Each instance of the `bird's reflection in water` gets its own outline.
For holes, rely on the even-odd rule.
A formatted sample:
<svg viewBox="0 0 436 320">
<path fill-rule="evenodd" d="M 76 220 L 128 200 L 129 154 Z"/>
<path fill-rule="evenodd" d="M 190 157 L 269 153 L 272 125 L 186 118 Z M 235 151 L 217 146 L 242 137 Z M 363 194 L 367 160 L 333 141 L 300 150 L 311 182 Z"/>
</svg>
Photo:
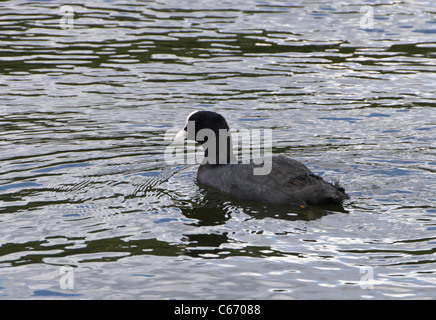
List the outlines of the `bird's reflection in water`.
<svg viewBox="0 0 436 320">
<path fill-rule="evenodd" d="M 224 224 L 234 215 L 240 213 L 244 213 L 255 219 L 271 218 L 289 220 L 293 221 L 298 220 L 303 220 L 308 221 L 318 219 L 329 214 L 333 214 L 339 212 L 345 213 L 347 212 L 342 205 L 306 206 L 301 207 L 262 203 L 236 198 L 212 188 L 202 186 L 201 191 L 203 196 L 194 204 L 190 207 L 181 209 L 183 214 L 188 218 L 197 220 L 197 226 L 208 226 Z"/>
<path fill-rule="evenodd" d="M 333 214 L 339 212 L 346 213 L 347 211 L 341 206 L 305 207 L 297 207 L 259 203 L 232 197 L 213 188 L 205 187 L 201 187 L 200 194 L 195 203 L 191 203 L 190 207 L 181 208 L 183 215 L 188 218 L 191 222 L 190 224 L 200 227 L 198 233 L 185 234 L 185 240 L 188 242 L 184 249 L 184 253 L 189 256 L 206 256 L 212 258 L 224 257 L 230 255 L 238 255 L 265 256 L 265 252 L 269 252 L 268 255 L 280 256 L 284 254 L 265 246 L 251 246 L 245 243 L 240 243 L 240 249 L 235 248 L 229 249 L 226 244 L 231 243 L 233 247 L 237 247 L 239 242 L 231 236 L 236 231 L 230 226 L 228 230 L 214 227 L 228 224 L 231 219 L 237 217 L 238 214 L 245 214 L 246 220 L 261 220 L 266 218 L 270 218 L 291 221 L 309 221 L 318 219 L 329 214 Z M 226 251 L 226 255 L 221 254 Z"/>
</svg>

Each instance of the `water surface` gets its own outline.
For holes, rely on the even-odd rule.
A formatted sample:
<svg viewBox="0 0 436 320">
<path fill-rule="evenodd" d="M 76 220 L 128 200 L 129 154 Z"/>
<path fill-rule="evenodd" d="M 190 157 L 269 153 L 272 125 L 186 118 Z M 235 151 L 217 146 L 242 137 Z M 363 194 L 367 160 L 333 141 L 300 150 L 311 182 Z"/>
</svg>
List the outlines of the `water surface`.
<svg viewBox="0 0 436 320">
<path fill-rule="evenodd" d="M 68 2 L 3 0 L 0 6 L 0 293 L 2 299 L 52 298 L 117 299 L 434 299 L 436 295 L 436 188 L 435 184 L 436 160 L 435 76 L 436 66 L 436 5 L 411 1 L 351 1 L 344 3 L 321 1 L 83 1 Z M 170 165 L 164 161 L 167 131 L 181 128 L 188 113 L 196 109 L 213 110 L 225 115 L 232 129 L 268 128 L 273 130 L 273 153 L 287 155 L 302 162 L 329 181 L 339 180 L 351 197 L 342 208 L 299 208 L 265 205 L 238 200 L 196 184 L 196 165 Z M 74 289 L 62 288 L 62 267 L 73 267 Z M 62 5 L 73 6 L 73 26 L 60 11 Z M 364 25 L 365 6 L 373 9 L 373 27 Z"/>
</svg>

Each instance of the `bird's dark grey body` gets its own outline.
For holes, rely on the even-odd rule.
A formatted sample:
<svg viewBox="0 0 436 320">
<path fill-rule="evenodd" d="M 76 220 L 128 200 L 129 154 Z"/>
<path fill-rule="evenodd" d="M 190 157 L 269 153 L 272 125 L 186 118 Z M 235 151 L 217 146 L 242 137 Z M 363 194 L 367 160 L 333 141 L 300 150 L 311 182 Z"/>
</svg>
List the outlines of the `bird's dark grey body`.
<svg viewBox="0 0 436 320">
<path fill-rule="evenodd" d="M 295 160 L 281 156 L 272 158 L 272 165 L 271 172 L 266 175 L 253 175 L 253 170 L 254 164 L 200 165 L 197 177 L 198 182 L 202 184 L 214 187 L 239 198 L 267 203 L 299 205 L 339 204 L 344 200 L 349 198 L 341 187 L 329 183 L 313 173 L 303 164 Z"/>
</svg>

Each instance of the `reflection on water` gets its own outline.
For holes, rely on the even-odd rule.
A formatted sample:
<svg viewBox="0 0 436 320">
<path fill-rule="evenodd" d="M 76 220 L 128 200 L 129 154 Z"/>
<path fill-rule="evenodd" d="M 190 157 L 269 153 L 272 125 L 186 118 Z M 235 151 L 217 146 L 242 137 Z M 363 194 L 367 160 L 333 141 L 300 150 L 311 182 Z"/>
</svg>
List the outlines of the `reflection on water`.
<svg viewBox="0 0 436 320">
<path fill-rule="evenodd" d="M 0 228 L 0 297 L 5 298 L 151 298 L 155 299 L 328 298 L 434 298 L 435 242 L 435 130 L 434 109 L 436 5 L 416 2 L 352 3 L 251 1 L 158 1 L 91 1 L 72 4 L 73 14 L 67 18 L 57 2 L 10 1 L 0 3 Z M 171 166 L 164 162 L 165 132 L 182 126 L 188 113 L 198 108 L 222 112 L 233 129 L 269 128 L 273 130 L 273 153 L 293 157 L 330 181 L 339 180 L 351 197 L 342 207 L 294 208 L 246 202 L 196 184 L 196 166 Z M 74 267 L 74 289 L 60 288 L 61 266 Z M 362 19 L 368 11 L 364 6 L 371 5 L 373 28 Z M 362 283 L 365 274 L 371 274 L 371 283 Z"/>
</svg>

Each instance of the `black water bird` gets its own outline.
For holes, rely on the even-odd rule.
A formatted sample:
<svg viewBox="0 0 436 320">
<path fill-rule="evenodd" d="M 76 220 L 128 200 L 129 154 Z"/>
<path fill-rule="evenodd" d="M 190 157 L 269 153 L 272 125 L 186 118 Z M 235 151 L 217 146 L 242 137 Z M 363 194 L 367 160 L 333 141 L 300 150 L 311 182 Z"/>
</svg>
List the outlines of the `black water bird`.
<svg viewBox="0 0 436 320">
<path fill-rule="evenodd" d="M 266 174 L 254 174 L 254 169 L 262 167 L 258 161 L 247 163 L 238 163 L 232 151 L 231 136 L 225 132 L 229 132 L 229 127 L 223 116 L 215 112 L 209 111 L 194 111 L 188 115 L 185 127 L 177 134 L 174 140 L 179 142 L 185 139 L 194 140 L 206 147 L 205 152 L 205 161 L 199 166 L 197 177 L 199 183 L 217 188 L 221 191 L 230 194 L 239 198 L 267 203 L 302 206 L 315 205 L 341 204 L 344 200 L 349 198 L 344 189 L 338 183 L 330 184 L 311 171 L 302 163 L 284 156 L 275 156 L 265 160 L 270 162 L 270 171 Z M 199 134 L 206 129 L 206 134 Z M 210 140 L 214 134 L 215 141 Z"/>
</svg>

